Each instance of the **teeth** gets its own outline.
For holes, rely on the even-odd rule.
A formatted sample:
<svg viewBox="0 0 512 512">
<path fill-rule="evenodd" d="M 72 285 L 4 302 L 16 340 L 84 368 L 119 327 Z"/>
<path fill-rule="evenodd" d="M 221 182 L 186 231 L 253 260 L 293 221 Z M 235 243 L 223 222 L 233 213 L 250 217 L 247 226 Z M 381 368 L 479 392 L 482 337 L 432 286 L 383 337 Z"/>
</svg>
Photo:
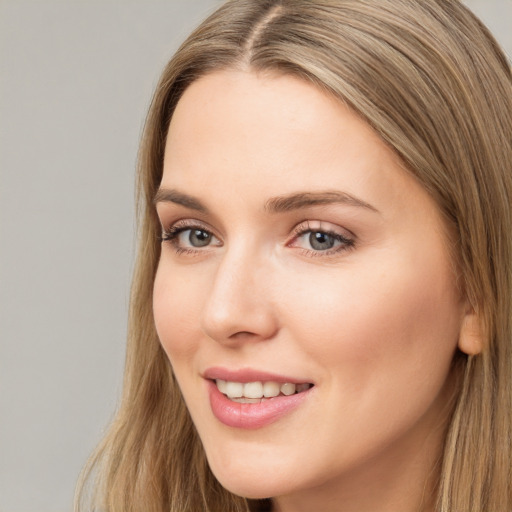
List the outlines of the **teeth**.
<svg viewBox="0 0 512 512">
<path fill-rule="evenodd" d="M 296 385 L 291 383 L 286 383 L 282 385 L 280 389 L 283 394 L 287 396 L 294 394 L 296 390 Z"/>
<path fill-rule="evenodd" d="M 244 385 L 242 383 L 232 382 L 228 381 L 230 382 L 226 382 L 225 393 L 229 398 L 237 398 L 242 397 Z"/>
<path fill-rule="evenodd" d="M 278 383 L 274 382 L 265 382 L 263 385 L 263 393 L 264 397 L 275 397 L 279 395 L 280 391 L 280 387 Z"/>
<path fill-rule="evenodd" d="M 258 398 L 262 398 L 263 394 L 263 384 L 260 382 L 253 382 L 244 384 L 243 389 L 243 396 L 247 398 L 257 399 Z"/>
<path fill-rule="evenodd" d="M 227 384 L 225 380 L 217 379 L 216 382 L 218 388 L 221 393 L 226 394 L 227 394 L 227 388 L 226 384 Z"/>
<path fill-rule="evenodd" d="M 295 384 L 291 383 L 280 384 L 272 381 L 266 382 L 254 382 L 244 383 L 234 382 L 217 379 L 216 384 L 220 392 L 228 396 L 229 398 L 241 403 L 255 403 L 265 398 L 271 398 L 276 397 L 281 394 L 288 396 L 308 390 L 312 385 L 308 383 Z"/>
<path fill-rule="evenodd" d="M 234 398 L 230 400 L 240 403 L 260 403 L 261 401 L 261 399 L 255 398 L 246 398 L 243 397 L 239 398 Z"/>
</svg>

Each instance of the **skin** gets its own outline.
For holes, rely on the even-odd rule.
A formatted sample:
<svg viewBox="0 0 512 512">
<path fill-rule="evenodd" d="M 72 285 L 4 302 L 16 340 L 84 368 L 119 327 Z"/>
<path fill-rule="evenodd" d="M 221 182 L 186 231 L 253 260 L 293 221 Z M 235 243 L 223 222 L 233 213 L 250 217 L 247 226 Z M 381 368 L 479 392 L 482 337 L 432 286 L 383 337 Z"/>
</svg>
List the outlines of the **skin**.
<svg viewBox="0 0 512 512">
<path fill-rule="evenodd" d="M 177 106 L 168 133 L 161 190 L 172 189 L 196 198 L 208 211 L 164 199 L 156 204 L 164 233 L 173 225 L 183 230 L 177 238 L 164 241 L 154 286 L 154 314 L 158 335 L 168 356 L 216 477 L 228 490 L 248 498 L 274 497 L 274 509 L 284 512 L 312 511 L 379 512 L 433 511 L 432 482 L 440 453 L 451 392 L 450 365 L 468 323 L 467 305 L 456 286 L 448 249 L 449 233 L 434 202 L 390 150 L 363 120 L 334 98 L 295 77 L 244 71 L 221 71 L 205 76 L 189 86 Z M 250 430 L 227 427 L 213 416 L 202 374 L 212 365 L 233 369 L 252 368 L 289 376 L 315 384 L 308 398 L 296 409 L 270 425 Z M 296 192 L 345 192 L 370 206 L 338 203 L 305 206 L 276 213 L 265 210 L 268 200 Z M 306 228 L 343 235 L 350 243 L 337 242 L 331 251 L 313 249 Z M 190 225 L 211 233 L 211 243 L 200 248 L 190 243 Z"/>
</svg>

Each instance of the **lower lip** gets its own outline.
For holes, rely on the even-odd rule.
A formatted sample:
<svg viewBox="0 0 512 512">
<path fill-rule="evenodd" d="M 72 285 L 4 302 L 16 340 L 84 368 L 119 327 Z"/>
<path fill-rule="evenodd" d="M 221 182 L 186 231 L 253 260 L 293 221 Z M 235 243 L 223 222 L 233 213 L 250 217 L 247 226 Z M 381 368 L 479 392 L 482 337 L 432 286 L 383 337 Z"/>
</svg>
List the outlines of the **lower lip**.
<svg viewBox="0 0 512 512">
<path fill-rule="evenodd" d="M 301 405 L 310 394 L 310 390 L 305 391 L 288 396 L 280 396 L 258 403 L 240 403 L 232 401 L 219 391 L 214 381 L 208 381 L 208 389 L 211 408 L 214 415 L 221 423 L 228 426 L 243 429 L 256 429 L 261 428 L 275 422 Z"/>
</svg>

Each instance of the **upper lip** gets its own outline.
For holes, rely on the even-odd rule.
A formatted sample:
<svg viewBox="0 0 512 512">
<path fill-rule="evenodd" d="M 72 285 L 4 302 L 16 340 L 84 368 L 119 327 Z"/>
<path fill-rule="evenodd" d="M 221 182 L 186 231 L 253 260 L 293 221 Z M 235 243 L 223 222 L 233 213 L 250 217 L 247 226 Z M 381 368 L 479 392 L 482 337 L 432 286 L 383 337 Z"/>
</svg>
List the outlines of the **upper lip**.
<svg viewBox="0 0 512 512">
<path fill-rule="evenodd" d="M 232 382 L 248 383 L 249 382 L 269 382 L 301 384 L 302 383 L 313 383 L 309 379 L 297 378 L 268 372 L 250 368 L 231 369 L 220 367 L 210 367 L 202 373 L 202 378 L 214 380 L 219 379 Z"/>
</svg>

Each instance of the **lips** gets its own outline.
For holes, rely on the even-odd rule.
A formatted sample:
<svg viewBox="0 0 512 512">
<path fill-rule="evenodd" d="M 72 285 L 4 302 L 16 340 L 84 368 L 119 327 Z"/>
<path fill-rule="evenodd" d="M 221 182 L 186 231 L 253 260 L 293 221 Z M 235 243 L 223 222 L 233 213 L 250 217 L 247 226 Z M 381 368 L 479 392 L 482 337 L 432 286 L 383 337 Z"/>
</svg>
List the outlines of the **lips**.
<svg viewBox="0 0 512 512">
<path fill-rule="evenodd" d="M 261 428 L 274 422 L 293 411 L 305 401 L 310 394 L 313 383 L 294 378 L 247 369 L 234 371 L 221 368 L 210 368 L 203 375 L 207 382 L 210 403 L 213 414 L 222 423 L 231 427 L 246 429 Z"/>
</svg>

